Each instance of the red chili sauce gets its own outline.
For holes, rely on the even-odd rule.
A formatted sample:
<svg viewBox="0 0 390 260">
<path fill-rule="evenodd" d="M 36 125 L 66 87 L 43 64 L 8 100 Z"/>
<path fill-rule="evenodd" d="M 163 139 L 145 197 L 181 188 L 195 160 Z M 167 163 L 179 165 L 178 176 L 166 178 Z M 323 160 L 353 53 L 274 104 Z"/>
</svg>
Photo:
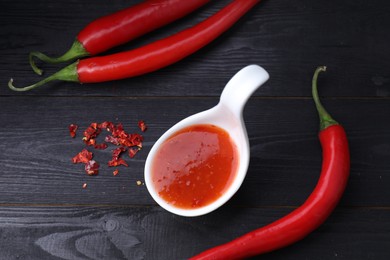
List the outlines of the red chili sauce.
<svg viewBox="0 0 390 260">
<path fill-rule="evenodd" d="M 176 132 L 163 143 L 157 152 L 152 165 L 152 181 L 160 197 L 177 208 L 190 209 L 199 208 L 207 205 L 218 199 L 227 189 L 231 184 L 235 177 L 238 166 L 239 156 L 235 145 L 226 131 L 214 125 L 194 125 Z"/>
</svg>

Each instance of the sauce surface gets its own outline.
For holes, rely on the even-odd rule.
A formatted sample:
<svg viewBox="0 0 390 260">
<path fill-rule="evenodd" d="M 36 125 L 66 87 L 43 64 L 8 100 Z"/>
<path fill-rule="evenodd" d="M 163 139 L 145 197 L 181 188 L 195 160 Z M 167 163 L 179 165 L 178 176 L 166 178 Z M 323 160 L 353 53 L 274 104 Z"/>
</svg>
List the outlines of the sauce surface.
<svg viewBox="0 0 390 260">
<path fill-rule="evenodd" d="M 218 199 L 230 185 L 235 177 L 239 161 L 237 149 L 235 145 L 226 131 L 214 125 L 194 125 L 176 132 L 163 143 L 157 152 L 152 164 L 152 181 L 160 197 L 172 205 L 179 208 L 190 209 L 199 208 L 207 205 Z"/>
</svg>

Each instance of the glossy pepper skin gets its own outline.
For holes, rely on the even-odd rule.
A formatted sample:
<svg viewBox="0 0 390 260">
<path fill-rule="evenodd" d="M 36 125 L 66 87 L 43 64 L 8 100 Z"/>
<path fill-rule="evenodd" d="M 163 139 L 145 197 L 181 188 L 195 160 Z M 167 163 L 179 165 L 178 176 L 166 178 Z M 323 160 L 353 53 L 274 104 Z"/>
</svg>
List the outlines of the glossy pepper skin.
<svg viewBox="0 0 390 260">
<path fill-rule="evenodd" d="M 154 71 L 174 63 L 188 56 L 211 42 L 228 29 L 243 15 L 255 5 L 260 0 L 236 0 L 212 16 L 200 23 L 192 27 L 171 36 L 136 49 L 120 53 L 107 56 L 90 58 L 88 59 L 80 60 L 77 66 L 77 71 L 80 82 L 89 83 L 109 81 L 137 76 Z"/>
<path fill-rule="evenodd" d="M 49 57 L 39 52 L 31 52 L 29 57 L 31 66 L 36 73 L 41 75 L 42 71 L 35 66 L 34 57 L 49 63 L 58 63 L 73 60 L 77 58 L 96 55 L 117 46 L 125 43 L 154 30 L 181 18 L 211 1 L 212 0 L 193 0 L 189 1 L 185 0 L 148 0 L 106 16 L 97 19 L 90 23 L 79 32 L 71 48 L 62 56 L 55 58 Z"/>
<path fill-rule="evenodd" d="M 316 71 L 313 80 L 313 94 L 320 117 L 320 129 L 319 138 L 323 153 L 323 158 L 321 174 L 316 187 L 306 201 L 299 207 L 289 214 L 274 222 L 261 228 L 255 230 L 225 244 L 210 249 L 191 258 L 192 260 L 209 259 L 241 259 L 269 252 L 292 244 L 304 238 L 322 224 L 332 212 L 341 198 L 346 187 L 348 181 L 350 169 L 350 155 L 347 137 L 344 128 L 331 118 L 319 102 L 317 88 L 316 84 L 318 73 L 325 70 L 325 67 L 319 67 Z"/>
<path fill-rule="evenodd" d="M 189 1 L 177 0 L 149 0 L 138 4 L 107 16 L 101 17 L 88 25 L 77 35 L 77 39 L 84 47 L 88 53 L 92 56 L 107 50 L 113 47 L 127 42 L 144 34 L 152 31 L 162 26 L 181 18 L 209 2 L 211 0 L 193 0 Z"/>
<path fill-rule="evenodd" d="M 196 25 L 170 36 L 138 48 L 128 51 L 105 56 L 87 58 L 73 63 L 45 79 L 35 84 L 21 88 L 14 88 L 12 78 L 8 85 L 11 90 L 18 91 L 27 91 L 33 89 L 53 80 L 58 80 L 85 83 L 92 83 L 109 81 L 133 77 L 158 70 L 181 60 L 197 51 L 214 40 L 236 23 L 238 20 L 261 0 L 235 0 L 226 6 L 213 15 Z"/>
</svg>

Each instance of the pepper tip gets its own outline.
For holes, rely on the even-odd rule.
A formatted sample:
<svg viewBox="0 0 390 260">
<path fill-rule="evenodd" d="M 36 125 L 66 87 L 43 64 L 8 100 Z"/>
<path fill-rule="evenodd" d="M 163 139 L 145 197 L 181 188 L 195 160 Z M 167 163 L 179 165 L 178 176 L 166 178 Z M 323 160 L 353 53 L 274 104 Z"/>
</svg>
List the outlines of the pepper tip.
<svg viewBox="0 0 390 260">
<path fill-rule="evenodd" d="M 10 78 L 9 82 L 8 80 L 8 87 L 12 89 L 13 87 L 13 80 L 14 82 L 13 78 Z"/>
<path fill-rule="evenodd" d="M 327 66 L 321 66 L 317 67 L 318 72 L 319 71 L 323 71 L 324 73 L 327 69 Z"/>
</svg>

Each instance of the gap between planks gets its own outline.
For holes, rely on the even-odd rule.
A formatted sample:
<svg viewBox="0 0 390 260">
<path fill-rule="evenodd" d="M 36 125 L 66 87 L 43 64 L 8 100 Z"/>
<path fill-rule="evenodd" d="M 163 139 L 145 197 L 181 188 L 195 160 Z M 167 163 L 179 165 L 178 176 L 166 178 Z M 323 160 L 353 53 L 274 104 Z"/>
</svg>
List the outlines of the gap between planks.
<svg viewBox="0 0 390 260">
<path fill-rule="evenodd" d="M 71 207 L 86 207 L 92 208 L 90 207 L 99 208 L 154 208 L 160 206 L 148 204 L 141 205 L 139 204 L 66 204 L 44 203 L 0 203 L 0 207 L 64 207 L 62 208 Z M 339 206 L 336 208 L 345 209 L 370 210 L 390 210 L 390 206 Z M 232 208 L 245 208 L 262 209 L 260 208 L 269 209 L 295 209 L 300 206 L 241 206 L 233 205 Z"/>
</svg>

